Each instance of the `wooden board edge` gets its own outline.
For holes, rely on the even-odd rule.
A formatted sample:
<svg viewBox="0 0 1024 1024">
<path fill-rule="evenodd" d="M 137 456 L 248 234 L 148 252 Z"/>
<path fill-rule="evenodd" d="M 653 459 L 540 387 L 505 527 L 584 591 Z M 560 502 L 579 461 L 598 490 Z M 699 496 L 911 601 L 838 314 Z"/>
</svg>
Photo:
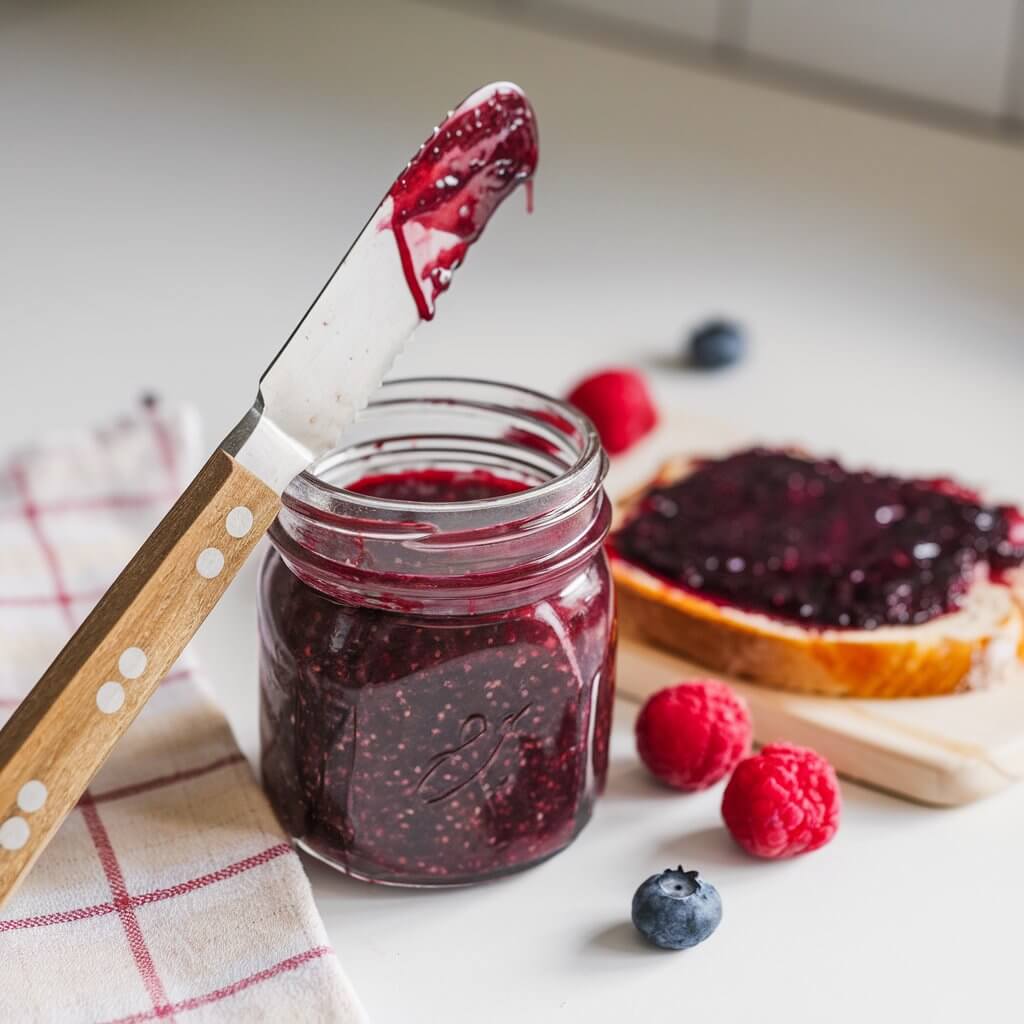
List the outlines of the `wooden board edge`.
<svg viewBox="0 0 1024 1024">
<path fill-rule="evenodd" d="M 990 796 L 1024 778 L 1024 740 L 995 752 L 949 741 L 926 730 L 913 729 L 873 711 L 878 702 L 788 694 L 730 678 L 726 679 L 750 704 L 755 722 L 755 740 L 760 744 L 784 740 L 812 747 L 828 758 L 843 777 L 901 797 L 934 806 L 958 806 Z M 660 688 L 685 677 L 703 674 L 705 670 L 668 653 L 624 637 L 620 642 L 617 689 L 620 695 L 640 702 Z M 872 706 L 866 715 L 850 715 L 859 705 Z"/>
</svg>

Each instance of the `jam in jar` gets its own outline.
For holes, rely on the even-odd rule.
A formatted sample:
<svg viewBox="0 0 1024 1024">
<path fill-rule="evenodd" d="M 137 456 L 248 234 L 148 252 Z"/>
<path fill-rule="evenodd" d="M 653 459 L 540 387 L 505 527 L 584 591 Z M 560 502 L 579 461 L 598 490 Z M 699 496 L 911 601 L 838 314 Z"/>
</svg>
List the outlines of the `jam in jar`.
<svg viewBox="0 0 1024 1024">
<path fill-rule="evenodd" d="M 347 436 L 344 448 L 320 461 L 289 486 L 260 577 L 261 760 L 264 783 L 281 821 L 304 849 L 355 877 L 408 886 L 463 884 L 507 874 L 539 862 L 566 847 L 584 826 L 605 780 L 614 678 L 615 612 L 604 546 L 611 512 L 602 485 L 607 463 L 591 425 L 579 414 L 552 399 L 513 387 L 463 380 L 417 380 L 388 383 Z"/>
</svg>

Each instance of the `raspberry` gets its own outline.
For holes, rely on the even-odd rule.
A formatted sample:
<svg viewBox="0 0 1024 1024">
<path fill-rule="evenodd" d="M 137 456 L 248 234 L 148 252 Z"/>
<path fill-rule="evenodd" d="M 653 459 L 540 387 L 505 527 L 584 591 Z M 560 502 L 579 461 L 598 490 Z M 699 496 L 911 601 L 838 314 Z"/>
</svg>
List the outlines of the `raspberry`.
<svg viewBox="0 0 1024 1024">
<path fill-rule="evenodd" d="M 1024 546 L 1024 514 L 1019 510 L 1010 506 L 1005 506 L 1000 510 L 1005 512 L 1007 527 L 1007 540 L 1013 546 L 1019 548 Z"/>
<path fill-rule="evenodd" d="M 608 454 L 619 454 L 630 448 L 657 425 L 658 415 L 645 378 L 637 372 L 626 369 L 611 369 L 591 376 L 579 383 L 568 395 L 568 401 L 592 420 Z"/>
<path fill-rule="evenodd" d="M 921 481 L 923 485 L 935 492 L 946 496 L 981 505 L 982 499 L 978 491 L 974 489 L 961 484 L 947 477 L 937 477 Z"/>
<path fill-rule="evenodd" d="M 734 839 L 751 855 L 770 859 L 787 857 L 815 850 L 829 842 L 838 830 L 841 801 L 837 778 L 829 762 L 811 749 L 781 743 L 766 745 L 760 753 L 744 760 L 737 767 L 724 792 L 722 804 L 723 819 Z"/>
<path fill-rule="evenodd" d="M 712 679 L 685 682 L 659 691 L 644 704 L 636 723 L 636 742 L 640 758 L 655 776 L 672 787 L 686 791 L 704 790 L 726 776 L 750 749 L 752 733 L 751 718 L 746 704 L 725 683 Z"/>
</svg>

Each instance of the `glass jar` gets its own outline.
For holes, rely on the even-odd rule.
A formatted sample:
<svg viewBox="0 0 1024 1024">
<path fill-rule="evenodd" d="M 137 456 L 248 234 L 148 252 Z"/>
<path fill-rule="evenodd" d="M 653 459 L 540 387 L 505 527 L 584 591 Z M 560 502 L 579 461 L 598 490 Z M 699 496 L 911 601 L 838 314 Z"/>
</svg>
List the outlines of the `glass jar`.
<svg viewBox="0 0 1024 1024">
<path fill-rule="evenodd" d="M 480 381 L 425 379 L 387 383 L 347 437 L 345 447 L 321 460 L 289 486 L 261 569 L 259 595 L 262 773 L 277 814 L 302 848 L 353 876 L 398 885 L 450 885 L 480 881 L 531 866 L 565 848 L 585 825 L 605 780 L 614 682 L 615 615 L 611 580 L 603 548 L 611 513 L 602 485 L 607 462 L 590 422 L 566 405 L 530 391 Z"/>
</svg>

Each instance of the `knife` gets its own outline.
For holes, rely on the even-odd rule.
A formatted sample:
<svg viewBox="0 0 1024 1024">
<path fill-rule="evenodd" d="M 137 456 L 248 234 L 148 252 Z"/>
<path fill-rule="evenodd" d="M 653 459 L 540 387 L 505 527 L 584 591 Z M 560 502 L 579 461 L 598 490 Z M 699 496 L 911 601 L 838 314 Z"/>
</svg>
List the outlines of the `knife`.
<svg viewBox="0 0 1024 1024">
<path fill-rule="evenodd" d="M 403 171 L 261 379 L 255 403 L 217 449 L 0 731 L 0 907 L 9 898 L 126 730 L 228 586 L 280 510 L 282 492 L 297 474 L 334 446 L 386 375 L 400 350 L 422 320 L 432 318 L 435 301 L 496 208 L 517 185 L 531 178 L 537 159 L 536 119 L 523 92 L 509 83 L 496 83 L 475 92 L 449 114 Z"/>
</svg>

